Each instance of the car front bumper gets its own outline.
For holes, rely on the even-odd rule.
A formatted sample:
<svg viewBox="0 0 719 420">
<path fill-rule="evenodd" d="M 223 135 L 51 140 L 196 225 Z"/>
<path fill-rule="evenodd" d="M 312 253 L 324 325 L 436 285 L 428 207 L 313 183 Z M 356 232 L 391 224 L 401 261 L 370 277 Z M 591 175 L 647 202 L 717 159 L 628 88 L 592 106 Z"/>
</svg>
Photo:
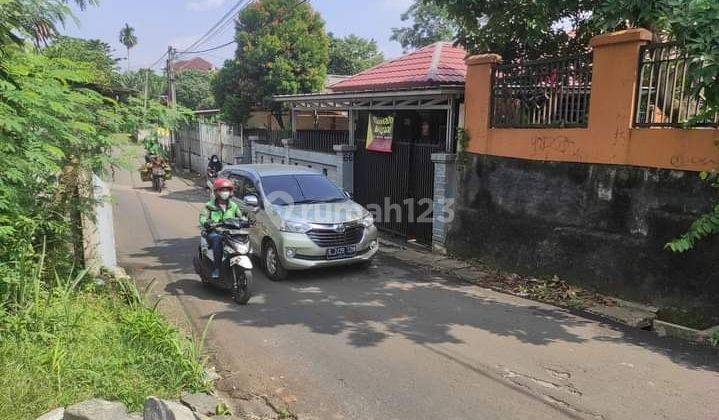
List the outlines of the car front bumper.
<svg viewBox="0 0 719 420">
<path fill-rule="evenodd" d="M 366 261 L 372 259 L 378 251 L 379 247 L 377 228 L 374 225 L 368 228 L 365 228 L 362 240 L 356 244 L 357 251 L 353 257 L 333 260 L 326 259 L 327 248 L 320 247 L 305 234 L 281 232 L 278 245 L 278 251 L 284 268 L 290 270 L 303 270 L 317 268 L 349 265 Z M 288 256 L 288 250 L 292 251 Z"/>
</svg>

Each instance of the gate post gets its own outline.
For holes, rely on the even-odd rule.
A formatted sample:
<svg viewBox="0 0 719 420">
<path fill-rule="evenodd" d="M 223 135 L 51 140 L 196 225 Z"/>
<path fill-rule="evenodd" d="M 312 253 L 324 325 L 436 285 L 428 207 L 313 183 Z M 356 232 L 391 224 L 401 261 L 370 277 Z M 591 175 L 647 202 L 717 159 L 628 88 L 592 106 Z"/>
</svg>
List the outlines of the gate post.
<svg viewBox="0 0 719 420">
<path fill-rule="evenodd" d="M 284 159 L 283 164 L 290 165 L 292 156 L 291 155 L 291 150 L 294 142 L 294 138 L 290 138 L 288 139 L 282 139 L 281 142 L 283 146 L 284 150 Z"/>
<path fill-rule="evenodd" d="M 447 254 L 446 245 L 447 235 L 454 217 L 454 207 L 456 196 L 457 179 L 456 178 L 456 165 L 457 155 L 452 153 L 435 153 L 431 155 L 431 159 L 434 164 L 434 182 L 433 205 L 432 238 L 432 246 L 435 253 Z"/>
<path fill-rule="evenodd" d="M 353 189 L 354 183 L 354 153 L 356 149 L 354 145 L 350 145 L 341 144 L 332 146 L 336 154 L 337 160 L 336 164 L 337 170 L 337 179 L 340 184 L 339 186 L 344 190 L 352 194 L 354 193 Z"/>
</svg>

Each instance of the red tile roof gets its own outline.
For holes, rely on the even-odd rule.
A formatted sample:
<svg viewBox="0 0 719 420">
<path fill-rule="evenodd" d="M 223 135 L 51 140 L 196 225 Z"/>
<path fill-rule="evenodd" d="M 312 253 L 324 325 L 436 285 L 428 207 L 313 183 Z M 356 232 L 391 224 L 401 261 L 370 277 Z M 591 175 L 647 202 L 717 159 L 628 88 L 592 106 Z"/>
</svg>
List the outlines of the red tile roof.
<svg viewBox="0 0 719 420">
<path fill-rule="evenodd" d="M 174 64 L 174 70 L 179 72 L 186 70 L 195 70 L 208 72 L 215 69 L 214 65 L 206 60 L 200 57 L 196 57 L 189 60 L 183 61 L 176 61 Z"/>
<path fill-rule="evenodd" d="M 428 87 L 442 85 L 463 84 L 466 76 L 466 65 L 464 61 L 467 54 L 465 50 L 446 42 L 438 42 L 396 59 L 385 62 L 348 78 L 329 87 L 333 92 L 368 90 L 381 90 L 405 88 Z"/>
</svg>

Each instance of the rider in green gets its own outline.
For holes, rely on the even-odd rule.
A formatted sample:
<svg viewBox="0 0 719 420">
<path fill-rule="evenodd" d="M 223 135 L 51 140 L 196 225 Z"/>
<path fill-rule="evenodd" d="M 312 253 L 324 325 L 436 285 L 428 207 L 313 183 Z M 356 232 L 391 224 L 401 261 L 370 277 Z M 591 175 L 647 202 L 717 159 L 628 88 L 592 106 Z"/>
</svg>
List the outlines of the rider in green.
<svg viewBox="0 0 719 420">
<path fill-rule="evenodd" d="M 213 269 L 211 275 L 213 279 L 220 279 L 222 259 L 222 235 L 212 230 L 212 225 L 219 222 L 230 219 L 241 218 L 242 215 L 238 205 L 230 199 L 234 190 L 234 186 L 233 182 L 227 179 L 219 178 L 214 181 L 213 186 L 215 196 L 202 209 L 199 216 L 199 223 L 203 230 L 203 234 L 206 238 L 209 246 L 213 251 Z"/>
</svg>

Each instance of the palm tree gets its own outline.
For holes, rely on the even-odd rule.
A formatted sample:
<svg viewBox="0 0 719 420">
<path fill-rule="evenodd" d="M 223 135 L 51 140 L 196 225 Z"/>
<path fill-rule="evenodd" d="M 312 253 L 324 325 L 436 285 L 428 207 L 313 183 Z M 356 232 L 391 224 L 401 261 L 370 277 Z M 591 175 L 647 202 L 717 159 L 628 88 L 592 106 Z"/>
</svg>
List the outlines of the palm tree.
<svg viewBox="0 0 719 420">
<path fill-rule="evenodd" d="M 126 47 L 127 51 L 127 66 L 128 72 L 130 67 L 130 49 L 137 45 L 138 41 L 137 37 L 134 33 L 135 29 L 126 23 L 124 27 L 120 30 L 119 39 L 120 43 Z"/>
<path fill-rule="evenodd" d="M 24 37 L 30 37 L 34 42 L 36 46 L 46 45 L 49 40 L 57 35 L 57 24 L 63 24 L 74 17 L 68 4 L 74 2 L 81 11 L 91 5 L 97 5 L 99 0 L 14 0 L 6 1 L 0 0 L 0 48 L 9 43 L 21 44 Z"/>
</svg>

